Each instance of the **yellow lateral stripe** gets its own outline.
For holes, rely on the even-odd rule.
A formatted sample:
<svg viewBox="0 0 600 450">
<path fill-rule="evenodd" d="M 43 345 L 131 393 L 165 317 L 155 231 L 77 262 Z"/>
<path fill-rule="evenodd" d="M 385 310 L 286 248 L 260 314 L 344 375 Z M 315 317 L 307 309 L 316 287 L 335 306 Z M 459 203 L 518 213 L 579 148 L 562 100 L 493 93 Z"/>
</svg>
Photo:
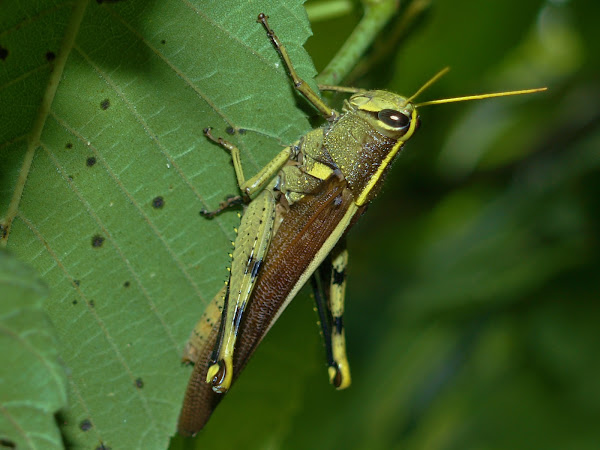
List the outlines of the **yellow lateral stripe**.
<svg viewBox="0 0 600 450">
<path fill-rule="evenodd" d="M 409 129 L 402 139 L 398 140 L 386 157 L 381 163 L 376 172 L 371 178 L 360 194 L 355 203 L 357 206 L 361 206 L 366 203 L 366 199 L 370 192 L 378 181 L 381 179 L 384 171 L 401 147 L 402 147 L 406 140 L 411 137 L 415 130 L 418 120 L 417 110 L 415 108 L 412 113 L 411 122 Z"/>
<path fill-rule="evenodd" d="M 365 186 L 356 202 L 355 202 L 357 206 L 362 206 L 366 201 L 367 196 L 377 182 L 381 177 L 385 169 L 398 151 L 405 142 L 399 139 L 392 149 L 381 163 L 378 168 L 376 172 L 370 179 L 366 186 Z"/>
</svg>

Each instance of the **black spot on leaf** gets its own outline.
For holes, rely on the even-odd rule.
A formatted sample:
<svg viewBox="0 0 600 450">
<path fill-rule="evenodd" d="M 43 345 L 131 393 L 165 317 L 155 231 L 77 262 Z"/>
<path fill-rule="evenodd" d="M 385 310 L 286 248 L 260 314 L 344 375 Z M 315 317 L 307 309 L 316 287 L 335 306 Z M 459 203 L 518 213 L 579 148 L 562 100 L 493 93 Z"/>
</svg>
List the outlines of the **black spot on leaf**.
<svg viewBox="0 0 600 450">
<path fill-rule="evenodd" d="M 94 235 L 92 238 L 92 247 L 98 248 L 102 246 L 105 239 L 103 236 L 99 235 Z"/>
<path fill-rule="evenodd" d="M 138 389 L 142 389 L 144 387 L 144 383 L 142 379 L 143 378 L 137 378 L 135 381 L 135 385 Z"/>
<path fill-rule="evenodd" d="M 48 51 L 45 56 L 46 60 L 49 62 L 51 62 L 55 60 L 56 58 L 56 54 L 54 52 L 50 51 Z"/>
<path fill-rule="evenodd" d="M 107 110 L 110 106 L 110 101 L 107 97 L 106 99 L 102 100 L 100 104 L 101 109 L 103 110 Z"/>
<path fill-rule="evenodd" d="M 80 422 L 79 428 L 83 431 L 87 431 L 91 429 L 92 428 L 92 424 L 90 420 L 88 419 L 84 419 L 84 420 Z"/>
<path fill-rule="evenodd" d="M 10 449 L 17 448 L 16 445 L 16 443 L 10 440 L 2 438 L 1 440 L 0 438 L 0 448 L 6 448 Z"/>
<path fill-rule="evenodd" d="M 164 207 L 165 202 L 163 197 L 161 196 L 156 196 L 152 201 L 152 207 L 156 209 L 160 209 Z"/>
<path fill-rule="evenodd" d="M 7 49 L 2 46 L 0 46 L 0 60 L 4 61 L 5 60 L 7 59 L 9 53 L 8 49 Z"/>
<path fill-rule="evenodd" d="M 74 148 L 73 147 L 73 144 L 71 142 L 67 142 L 65 146 L 65 148 L 70 149 Z"/>
<path fill-rule="evenodd" d="M 126 289 L 127 288 L 130 286 L 130 282 L 129 281 L 125 281 L 123 285 Z"/>
<path fill-rule="evenodd" d="M 88 157 L 86 161 L 86 165 L 89 167 L 91 167 L 95 165 L 97 161 L 95 157 Z"/>
<path fill-rule="evenodd" d="M 234 135 L 235 133 L 235 131 L 233 127 L 229 126 L 230 127 L 227 127 L 225 131 L 226 131 L 226 133 L 230 135 Z"/>
</svg>

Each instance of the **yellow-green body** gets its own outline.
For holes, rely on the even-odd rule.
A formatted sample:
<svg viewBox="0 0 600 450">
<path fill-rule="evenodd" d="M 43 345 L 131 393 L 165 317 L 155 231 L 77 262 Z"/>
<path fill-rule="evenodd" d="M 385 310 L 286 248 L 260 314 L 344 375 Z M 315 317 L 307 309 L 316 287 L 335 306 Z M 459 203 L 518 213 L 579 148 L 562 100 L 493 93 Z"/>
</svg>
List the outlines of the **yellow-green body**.
<svg viewBox="0 0 600 450">
<path fill-rule="evenodd" d="M 308 270 L 299 278 L 298 289 L 292 288 L 285 307 L 346 231 L 357 209 L 370 201 L 375 196 L 391 162 L 405 141 L 412 135 L 418 123 L 415 109 L 405 98 L 385 91 L 368 91 L 353 95 L 345 104 L 342 116 L 332 111 L 333 118 L 324 127 L 313 130 L 277 155 L 263 170 L 249 181 L 245 181 L 239 158 L 239 149 L 221 139 L 214 139 L 208 129 L 206 134 L 232 152 L 236 172 L 241 190 L 249 197 L 261 188 L 260 192 L 248 205 L 242 218 L 232 255 L 231 274 L 228 284 L 221 331 L 213 363 L 208 370 L 206 378 L 216 392 L 225 393 L 231 385 L 233 373 L 233 356 L 239 326 L 272 237 L 277 230 L 287 211 L 297 202 L 323 188 L 325 182 L 334 176 L 345 182 L 354 199 L 354 204 L 348 214 L 333 231 L 331 239 L 316 252 Z M 344 376 L 340 376 L 340 387 L 349 386 L 349 372 L 343 345 L 343 337 L 336 334 L 331 337 L 340 341 L 331 344 L 339 361 L 337 365 L 344 368 Z M 399 118 L 398 124 L 389 124 L 379 118 L 380 111 L 388 111 Z M 332 301 L 336 311 L 343 311 L 343 299 L 338 288 Z"/>
<path fill-rule="evenodd" d="M 327 353 L 330 381 L 339 389 L 349 387 L 351 379 L 346 353 L 343 321 L 345 286 L 345 269 L 348 261 L 343 236 L 377 194 L 394 158 L 420 125 L 417 109 L 410 99 L 385 91 L 353 90 L 354 94 L 344 104 L 341 114 L 330 108 L 297 75 L 284 48 L 268 25 L 266 15 L 260 14 L 259 19 L 284 61 L 296 88 L 316 107 L 327 121 L 324 126 L 313 130 L 282 151 L 251 179 L 245 180 L 238 149 L 233 144 L 213 136 L 209 128 L 205 130 L 206 136 L 230 151 L 242 197 L 249 202 L 242 217 L 233 251 L 230 278 L 208 308 L 193 332 L 184 358 L 196 363 L 187 391 L 179 423 L 179 432 L 193 435 L 202 427 L 253 351 L 287 305 L 310 279 L 313 286 Z M 285 255 L 288 245 L 298 255 Z"/>
</svg>

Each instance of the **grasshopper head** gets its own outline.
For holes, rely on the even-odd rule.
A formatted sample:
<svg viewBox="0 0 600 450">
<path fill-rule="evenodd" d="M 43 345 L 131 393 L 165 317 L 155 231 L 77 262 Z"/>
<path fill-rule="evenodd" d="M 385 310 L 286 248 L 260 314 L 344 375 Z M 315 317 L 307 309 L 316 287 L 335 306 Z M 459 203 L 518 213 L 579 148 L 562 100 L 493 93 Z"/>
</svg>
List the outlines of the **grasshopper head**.
<svg viewBox="0 0 600 450">
<path fill-rule="evenodd" d="M 388 170 L 391 163 L 406 141 L 411 137 L 418 127 L 419 119 L 415 105 L 407 98 L 386 91 L 374 90 L 358 92 L 345 102 L 344 113 L 328 130 L 325 137 L 324 146 L 346 180 L 355 197 L 355 203 L 360 206 L 365 204 L 375 197 Z"/>
<path fill-rule="evenodd" d="M 392 161 L 406 141 L 410 139 L 421 123 L 416 108 L 423 106 L 504 96 L 526 94 L 545 90 L 545 88 L 522 90 L 449 98 L 418 103 L 412 102 L 418 95 L 448 71 L 447 67 L 428 81 L 414 94 L 408 98 L 386 91 L 377 90 L 367 91 L 343 88 L 342 92 L 357 92 L 345 102 L 344 113 L 326 134 L 325 145 L 333 160 L 339 167 L 355 197 L 355 203 L 360 207 L 372 200 L 377 193 Z"/>
<path fill-rule="evenodd" d="M 370 125 L 374 129 L 383 135 L 395 140 L 407 141 L 419 127 L 420 121 L 417 111 L 413 103 L 406 98 L 387 91 L 375 90 L 371 91 L 361 92 L 354 95 L 348 100 L 347 109 L 353 111 Z"/>
</svg>

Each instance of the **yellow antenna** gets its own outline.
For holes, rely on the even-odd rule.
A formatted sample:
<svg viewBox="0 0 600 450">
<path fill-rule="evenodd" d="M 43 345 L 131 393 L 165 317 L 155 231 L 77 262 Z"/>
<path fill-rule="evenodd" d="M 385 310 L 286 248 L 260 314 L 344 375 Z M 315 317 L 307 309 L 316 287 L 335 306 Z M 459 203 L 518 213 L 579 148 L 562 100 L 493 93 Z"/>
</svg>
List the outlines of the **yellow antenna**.
<svg viewBox="0 0 600 450">
<path fill-rule="evenodd" d="M 475 95 L 459 97 L 450 98 L 428 101 L 416 104 L 414 105 L 418 107 L 436 104 L 442 104 L 456 102 L 484 99 L 498 97 L 527 94 L 539 92 L 547 90 L 544 86 L 543 88 L 539 88 L 522 90 L 501 92 L 492 93 Z"/>
<path fill-rule="evenodd" d="M 547 87 L 540 88 L 492 93 L 449 98 L 434 100 L 415 104 L 414 106 L 419 107 L 437 104 L 476 100 L 498 97 L 500 97 L 527 94 L 539 92 L 547 90 Z M 410 97 L 406 101 L 406 103 L 411 102 L 425 90 L 436 82 L 450 70 L 449 66 L 441 70 L 425 83 Z M 319 84 L 319 89 L 323 91 L 334 91 L 346 93 L 356 93 L 365 92 L 368 90 L 359 88 L 330 85 L 323 85 Z"/>
<path fill-rule="evenodd" d="M 449 71 L 450 69 L 449 67 L 445 67 L 445 68 L 441 70 L 435 75 L 430 79 L 410 97 L 406 100 L 406 103 L 412 102 L 413 100 L 425 90 L 433 84 Z"/>
<path fill-rule="evenodd" d="M 428 101 L 416 104 L 413 106 L 418 107 L 436 104 L 440 104 L 465 101 L 476 100 L 498 97 L 527 94 L 539 92 L 547 90 L 545 86 L 544 88 L 529 89 L 523 90 L 509 91 L 492 93 L 466 96 L 443 99 Z M 440 71 L 424 84 L 417 92 L 407 99 L 407 103 L 411 102 L 426 89 L 438 80 L 451 69 L 447 67 Z"/>
</svg>

